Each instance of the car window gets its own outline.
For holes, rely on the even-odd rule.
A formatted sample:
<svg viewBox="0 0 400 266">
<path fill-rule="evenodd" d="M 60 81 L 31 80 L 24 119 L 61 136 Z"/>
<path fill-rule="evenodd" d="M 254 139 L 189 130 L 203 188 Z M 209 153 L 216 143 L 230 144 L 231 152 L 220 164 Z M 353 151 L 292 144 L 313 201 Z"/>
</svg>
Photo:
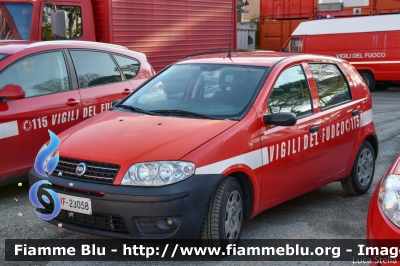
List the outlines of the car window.
<svg viewBox="0 0 400 266">
<path fill-rule="evenodd" d="M 291 112 L 295 114 L 299 117 L 305 116 L 313 113 L 312 103 L 311 96 L 306 77 L 301 66 L 297 65 L 289 68 L 283 71 L 279 76 L 276 82 L 268 99 L 268 109 L 270 114 L 276 113 L 287 112 Z"/>
<path fill-rule="evenodd" d="M 1 61 L 8 56 L 10 55 L 8 54 L 0 54 L 0 61 Z"/>
<path fill-rule="evenodd" d="M 22 86 L 25 91 L 25 98 L 36 96 L 61 92 L 69 90 L 69 81 L 65 62 L 63 54 L 60 50 L 55 52 L 51 52 L 43 53 L 24 58 L 11 65 L 0 74 L 0 88 L 3 88 L 7 84 L 13 83 Z"/>
<path fill-rule="evenodd" d="M 325 109 L 351 100 L 348 83 L 343 75 L 335 64 L 320 63 L 316 64 L 309 64 L 309 67 L 313 75 L 317 88 L 320 100 L 321 110 Z"/>
<path fill-rule="evenodd" d="M 78 6 L 62 6 L 57 5 L 57 10 L 62 10 L 66 12 L 66 39 L 73 39 L 82 36 L 82 21 L 81 8 Z M 52 40 L 51 29 L 51 7 L 45 5 L 43 9 L 42 24 L 42 41 L 48 40 Z"/>
<path fill-rule="evenodd" d="M 123 104 L 129 105 L 150 111 L 159 110 L 180 110 L 215 116 L 219 118 L 230 118 L 235 119 L 241 116 L 250 104 L 265 73 L 268 68 L 263 67 L 222 65 L 214 64 L 178 64 L 172 66 L 158 75 L 130 96 Z"/>
<path fill-rule="evenodd" d="M 139 70 L 139 66 L 140 66 L 138 61 L 134 59 L 118 55 L 114 54 L 113 55 L 119 66 L 124 75 L 125 75 L 126 79 L 130 79 L 134 78 L 137 74 Z"/>
<path fill-rule="evenodd" d="M 104 52 L 91 51 L 79 50 L 71 50 L 71 53 L 75 67 L 77 72 L 79 83 L 79 87 L 82 88 L 107 84 L 118 82 L 122 81 L 121 73 L 116 65 L 108 53 Z"/>
</svg>

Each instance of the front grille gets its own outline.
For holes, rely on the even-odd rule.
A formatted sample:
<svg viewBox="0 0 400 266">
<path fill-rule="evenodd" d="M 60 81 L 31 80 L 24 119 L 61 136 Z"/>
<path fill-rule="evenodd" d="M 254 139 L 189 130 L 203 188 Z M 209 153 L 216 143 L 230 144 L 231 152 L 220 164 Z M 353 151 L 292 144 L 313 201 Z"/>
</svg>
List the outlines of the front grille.
<svg viewBox="0 0 400 266">
<path fill-rule="evenodd" d="M 61 176 L 65 178 L 73 179 L 91 182 L 100 183 L 112 184 L 118 172 L 120 167 L 119 165 L 88 161 L 81 160 L 62 157 L 60 157 L 59 162 L 56 168 L 52 174 L 56 176 Z M 78 176 L 75 171 L 77 166 L 80 163 L 85 163 L 87 167 L 85 172 L 82 176 Z"/>
<path fill-rule="evenodd" d="M 61 210 L 59 215 L 54 219 L 64 224 L 67 224 L 98 231 L 103 231 L 110 232 L 118 234 L 129 234 L 129 232 L 122 217 L 114 215 L 95 213 L 91 215 L 78 213 L 70 211 L 65 210 Z M 49 214 L 53 212 L 53 205 L 42 203 L 45 209 L 37 209 L 38 212 L 45 214 Z"/>
</svg>

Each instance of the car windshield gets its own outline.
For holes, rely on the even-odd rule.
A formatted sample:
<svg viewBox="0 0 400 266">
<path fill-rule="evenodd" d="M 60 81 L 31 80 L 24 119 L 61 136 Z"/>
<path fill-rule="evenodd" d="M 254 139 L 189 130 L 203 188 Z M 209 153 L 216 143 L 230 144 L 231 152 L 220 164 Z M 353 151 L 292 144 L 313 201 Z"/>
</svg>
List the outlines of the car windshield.
<svg viewBox="0 0 400 266">
<path fill-rule="evenodd" d="M 237 119 L 243 115 L 251 104 L 258 87 L 264 76 L 268 68 L 264 67 L 233 65 L 201 64 L 178 64 L 170 67 L 155 77 L 124 101 L 120 106 L 139 112 L 151 112 L 156 115 L 187 116 L 203 118 L 218 119 Z"/>
<path fill-rule="evenodd" d="M 0 40 L 29 40 L 33 8 L 32 4 L 26 3 L 10 3 L 0 2 Z"/>
<path fill-rule="evenodd" d="M 0 54 L 0 61 L 1 61 L 8 56 L 10 55 L 8 54 Z"/>
</svg>

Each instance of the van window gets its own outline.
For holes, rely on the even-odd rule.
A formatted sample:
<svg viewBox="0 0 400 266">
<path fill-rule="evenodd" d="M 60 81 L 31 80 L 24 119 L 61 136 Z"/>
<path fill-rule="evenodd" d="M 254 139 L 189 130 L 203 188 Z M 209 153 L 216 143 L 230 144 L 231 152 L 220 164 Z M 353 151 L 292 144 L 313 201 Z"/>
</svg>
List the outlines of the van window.
<svg viewBox="0 0 400 266">
<path fill-rule="evenodd" d="M 279 113 L 284 112 L 291 112 L 295 114 L 299 117 L 305 116 L 313 113 L 312 103 L 311 98 L 310 90 L 304 73 L 302 67 L 298 65 L 289 68 L 282 72 L 276 81 L 268 100 L 268 106 L 269 114 Z"/>
<path fill-rule="evenodd" d="M 61 51 L 51 52 L 43 53 L 27 57 L 15 63 L 9 67 L 0 74 L 0 88 L 2 88 L 6 85 L 11 83 L 20 85 L 25 91 L 25 98 L 67 91 L 69 90 L 69 81 L 67 73 L 66 66 L 63 54 Z"/>
<path fill-rule="evenodd" d="M 93 51 L 77 50 L 71 50 L 71 54 L 76 70 L 78 76 L 79 88 L 83 88 L 113 83 L 122 81 L 121 73 L 116 65 L 108 53 L 102 52 Z"/>
<path fill-rule="evenodd" d="M 316 64 L 309 64 L 309 67 L 315 80 L 320 100 L 321 110 L 352 100 L 351 99 L 349 88 L 347 81 L 339 69 L 337 65 L 333 64 L 320 63 Z"/>
<path fill-rule="evenodd" d="M 57 10 L 62 10 L 66 12 L 66 19 L 67 17 L 66 26 L 66 39 L 73 39 L 82 36 L 82 21 L 81 8 L 78 6 L 63 6 L 59 5 L 61 6 L 57 6 Z M 42 40 L 44 41 L 48 40 L 52 40 L 53 38 L 51 34 L 51 7 L 45 5 L 43 10 L 42 23 Z"/>
<path fill-rule="evenodd" d="M 31 26 L 33 7 L 32 3 L 4 3 L 0 2 L 0 40 L 29 40 Z"/>
<path fill-rule="evenodd" d="M 286 47 L 285 47 L 283 51 L 286 52 L 297 53 L 301 53 L 303 50 L 303 38 L 291 38 L 289 42 Z"/>
</svg>

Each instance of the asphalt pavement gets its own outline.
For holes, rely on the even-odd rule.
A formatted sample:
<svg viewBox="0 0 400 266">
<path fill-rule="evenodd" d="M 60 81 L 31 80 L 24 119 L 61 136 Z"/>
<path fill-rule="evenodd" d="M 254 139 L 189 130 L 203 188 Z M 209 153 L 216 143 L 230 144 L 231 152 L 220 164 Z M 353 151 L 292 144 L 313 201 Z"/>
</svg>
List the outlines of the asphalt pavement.
<svg viewBox="0 0 400 266">
<path fill-rule="evenodd" d="M 246 239 L 364 239 L 366 234 L 366 222 L 369 203 L 373 192 L 379 180 L 386 172 L 400 151 L 400 88 L 392 88 L 386 91 L 377 91 L 372 93 L 374 122 L 379 140 L 379 154 L 376 164 L 375 176 L 370 190 L 362 196 L 352 196 L 345 194 L 339 182 L 330 184 L 270 209 L 260 214 L 253 219 L 246 223 L 242 237 Z M 15 184 L 0 188 L 0 265 L 42 265 L 71 265 L 72 262 L 4 262 L 5 239 L 97 239 L 101 237 L 74 232 L 48 224 L 36 216 L 34 209 L 28 198 L 28 182 L 24 182 L 21 186 Z M 255 262 L 251 265 L 353 265 L 353 262 Z M 134 262 L 84 262 L 78 263 L 73 261 L 74 265 L 132 265 Z M 198 262 L 194 264 L 209 265 L 244 265 L 248 262 Z M 154 265 L 180 265 L 193 264 L 193 262 L 150 262 L 139 263 L 139 264 Z"/>
</svg>

